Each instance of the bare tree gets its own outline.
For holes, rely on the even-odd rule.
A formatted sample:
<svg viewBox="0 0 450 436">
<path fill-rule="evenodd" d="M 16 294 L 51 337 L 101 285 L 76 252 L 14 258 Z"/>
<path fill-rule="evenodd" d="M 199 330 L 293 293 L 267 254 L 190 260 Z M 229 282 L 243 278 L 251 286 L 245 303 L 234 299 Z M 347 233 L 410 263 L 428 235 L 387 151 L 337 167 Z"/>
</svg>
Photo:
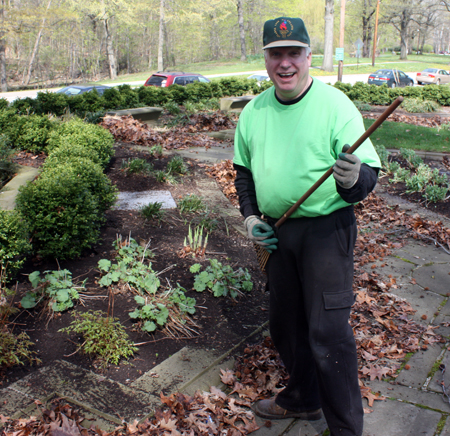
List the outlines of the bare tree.
<svg viewBox="0 0 450 436">
<path fill-rule="evenodd" d="M 164 35 L 164 24 L 165 4 L 165 0 L 160 0 L 160 10 L 159 29 L 158 50 L 158 71 L 162 71 L 163 69 L 163 57 Z"/>
<path fill-rule="evenodd" d="M 241 61 L 245 61 L 247 57 L 246 54 L 246 46 L 245 37 L 244 22 L 243 9 L 242 0 L 237 0 L 237 6 L 238 20 L 240 36 L 241 52 Z"/>
<path fill-rule="evenodd" d="M 325 21 L 324 50 L 324 54 L 322 66 L 323 70 L 331 72 L 333 71 L 333 37 L 334 15 L 334 0 L 325 0 Z"/>
</svg>

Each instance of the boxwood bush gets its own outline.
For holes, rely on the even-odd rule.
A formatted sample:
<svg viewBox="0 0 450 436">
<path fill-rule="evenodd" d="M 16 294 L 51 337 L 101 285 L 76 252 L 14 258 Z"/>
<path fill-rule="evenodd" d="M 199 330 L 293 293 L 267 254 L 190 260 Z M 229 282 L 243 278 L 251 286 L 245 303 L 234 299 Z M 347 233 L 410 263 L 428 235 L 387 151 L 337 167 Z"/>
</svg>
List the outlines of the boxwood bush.
<svg viewBox="0 0 450 436">
<path fill-rule="evenodd" d="M 43 174 L 46 178 L 49 172 L 52 177 L 61 174 L 70 174 L 74 173 L 89 189 L 99 203 L 99 212 L 103 214 L 107 210 L 112 206 L 117 198 L 117 190 L 108 177 L 103 172 L 102 167 L 98 164 L 85 157 L 81 157 L 69 152 L 66 156 L 59 149 L 50 155 L 43 166 Z"/>
<path fill-rule="evenodd" d="M 16 208 L 27 221 L 32 239 L 33 251 L 44 257 L 63 259 L 73 258 L 81 255 L 82 251 L 99 240 L 100 226 L 104 220 L 99 200 L 91 190 L 88 181 L 69 165 L 64 165 L 44 172 L 34 182 L 30 182 L 20 188 L 16 201 Z"/>
<path fill-rule="evenodd" d="M 31 247 L 29 240 L 27 225 L 18 212 L 14 211 L 6 211 L 0 209 L 0 288 L 2 288 L 14 275 L 21 267 L 24 261 L 26 254 L 30 251 Z"/>
<path fill-rule="evenodd" d="M 62 122 L 57 125 L 50 134 L 47 145 L 47 152 L 50 153 L 62 145 L 67 144 L 73 145 L 76 144 L 95 150 L 99 157 L 99 162 L 104 169 L 109 162 L 113 154 L 113 150 L 114 138 L 112 134 L 104 128 L 100 126 L 86 123 L 82 120 L 78 118 L 74 118 L 66 122 Z"/>
<path fill-rule="evenodd" d="M 46 151 L 48 138 L 55 125 L 56 124 L 45 115 L 32 115 L 26 116 L 24 115 L 17 118 L 9 130 L 9 137 L 14 146 L 15 149 L 26 150 L 37 153 Z"/>
</svg>

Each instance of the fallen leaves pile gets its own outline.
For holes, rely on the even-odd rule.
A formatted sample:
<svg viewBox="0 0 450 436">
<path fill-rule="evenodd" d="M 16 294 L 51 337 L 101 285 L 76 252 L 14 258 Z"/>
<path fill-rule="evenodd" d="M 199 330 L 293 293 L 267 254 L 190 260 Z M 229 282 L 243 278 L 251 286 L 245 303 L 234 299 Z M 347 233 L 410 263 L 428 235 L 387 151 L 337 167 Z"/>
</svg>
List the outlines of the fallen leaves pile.
<svg viewBox="0 0 450 436">
<path fill-rule="evenodd" d="M 191 147 L 212 147 L 217 141 L 204 134 L 192 134 L 185 131 L 179 131 L 178 129 L 164 130 L 157 130 L 149 128 L 146 124 L 134 119 L 130 116 L 126 116 L 116 117 L 108 116 L 103 119 L 101 125 L 109 130 L 113 135 L 115 139 L 149 147 L 160 145 L 165 149 L 185 149 Z"/>
<path fill-rule="evenodd" d="M 438 127 L 444 124 L 448 124 L 448 117 L 442 117 L 437 115 L 429 117 L 424 117 L 412 115 L 408 115 L 396 113 L 392 113 L 387 119 L 387 121 L 391 121 L 417 125 L 427 127 Z M 379 113 L 370 113 L 368 114 L 362 114 L 363 118 L 370 119 L 378 119 L 380 115 Z"/>
<path fill-rule="evenodd" d="M 235 125 L 229 118 L 222 114 L 218 113 L 211 114 L 203 113 L 198 113 L 190 116 L 190 121 L 187 125 L 174 127 L 169 130 L 159 129 L 154 129 L 130 116 L 105 116 L 100 125 L 109 130 L 116 140 L 119 140 L 149 147 L 160 145 L 165 149 L 183 149 L 191 147 L 204 147 L 208 148 L 217 144 L 217 140 L 201 132 L 222 130 L 236 127 Z"/>
</svg>

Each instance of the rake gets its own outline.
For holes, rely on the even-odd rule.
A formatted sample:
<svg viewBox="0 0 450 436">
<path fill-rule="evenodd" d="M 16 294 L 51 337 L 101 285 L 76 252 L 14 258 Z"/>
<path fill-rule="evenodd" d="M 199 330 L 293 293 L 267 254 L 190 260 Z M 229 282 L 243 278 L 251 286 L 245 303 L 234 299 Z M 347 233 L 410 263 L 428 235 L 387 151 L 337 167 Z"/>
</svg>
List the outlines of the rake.
<svg viewBox="0 0 450 436">
<path fill-rule="evenodd" d="M 403 101 L 403 97 L 399 96 L 380 116 L 351 147 L 346 150 L 346 153 L 351 154 L 368 138 Z M 286 212 L 283 215 L 274 225 L 275 228 L 279 228 L 298 208 L 312 194 L 333 172 L 333 165 L 314 183 L 308 191 L 304 193 L 302 197 Z M 254 244 L 259 265 L 262 271 L 265 272 L 265 268 L 270 255 L 271 254 L 258 244 Z"/>
</svg>

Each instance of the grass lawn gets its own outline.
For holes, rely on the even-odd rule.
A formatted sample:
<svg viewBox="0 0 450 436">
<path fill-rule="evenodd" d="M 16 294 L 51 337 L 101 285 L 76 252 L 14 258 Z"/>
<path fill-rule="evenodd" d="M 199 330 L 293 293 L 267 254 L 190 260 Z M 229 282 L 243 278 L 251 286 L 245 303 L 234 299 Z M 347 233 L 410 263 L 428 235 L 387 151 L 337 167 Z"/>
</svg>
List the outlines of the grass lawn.
<svg viewBox="0 0 450 436">
<path fill-rule="evenodd" d="M 441 129 L 417 126 L 411 124 L 399 123 L 386 121 L 371 135 L 372 144 L 383 145 L 388 149 L 398 149 L 403 148 L 418 151 L 429 151 L 450 153 L 450 131 L 445 129 Z M 364 123 L 366 130 L 372 125 L 375 120 L 368 119 L 364 119 Z"/>
</svg>

